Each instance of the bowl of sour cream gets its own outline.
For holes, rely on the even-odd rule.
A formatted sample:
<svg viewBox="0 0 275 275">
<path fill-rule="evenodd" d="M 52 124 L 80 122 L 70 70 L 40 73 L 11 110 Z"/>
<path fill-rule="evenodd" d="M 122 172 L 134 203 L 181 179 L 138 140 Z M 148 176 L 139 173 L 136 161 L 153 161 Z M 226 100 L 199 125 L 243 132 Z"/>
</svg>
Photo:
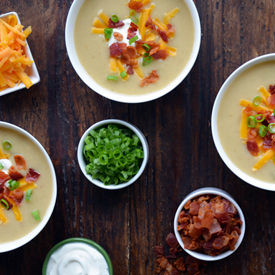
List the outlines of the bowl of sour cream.
<svg viewBox="0 0 275 275">
<path fill-rule="evenodd" d="M 106 251 L 99 245 L 93 241 L 85 238 L 70 238 L 65 240 L 64 240 L 54 246 L 48 253 L 44 262 L 42 270 L 42 275 L 76 275 L 74 274 L 83 275 L 91 274 L 96 275 L 113 275 L 113 270 L 111 261 Z"/>
</svg>

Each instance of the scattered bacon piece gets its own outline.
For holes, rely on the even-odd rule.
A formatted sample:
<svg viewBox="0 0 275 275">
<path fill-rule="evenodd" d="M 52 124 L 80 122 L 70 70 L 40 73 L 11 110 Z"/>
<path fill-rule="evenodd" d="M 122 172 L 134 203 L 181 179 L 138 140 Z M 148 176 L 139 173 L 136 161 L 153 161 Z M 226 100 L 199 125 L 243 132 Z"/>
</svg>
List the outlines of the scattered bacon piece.
<svg viewBox="0 0 275 275">
<path fill-rule="evenodd" d="M 275 108 L 275 94 L 273 94 L 267 98 L 267 102 L 270 106 L 271 108 Z"/>
<path fill-rule="evenodd" d="M 158 51 L 152 55 L 154 59 L 161 59 L 165 60 L 168 56 L 169 55 L 167 51 L 168 50 L 162 49 Z"/>
<path fill-rule="evenodd" d="M 267 150 L 272 148 L 272 137 L 270 133 L 268 131 L 266 135 L 263 139 L 263 149 L 266 149 Z"/>
<path fill-rule="evenodd" d="M 121 56 L 122 52 L 127 48 L 127 44 L 126 43 L 122 43 L 116 42 L 117 43 L 113 43 L 110 47 L 110 56 L 113 57 L 117 57 Z"/>
<path fill-rule="evenodd" d="M 168 31 L 166 33 L 169 38 L 174 36 L 175 32 L 175 27 L 170 24 L 167 24 Z"/>
<path fill-rule="evenodd" d="M 156 25 L 154 24 L 152 19 L 151 16 L 150 16 L 147 21 L 145 25 L 146 27 L 152 29 L 150 30 L 156 31 L 157 29 Z"/>
<path fill-rule="evenodd" d="M 128 39 L 130 39 L 134 37 L 135 36 L 138 29 L 138 26 L 132 22 L 131 22 L 130 26 L 128 30 L 127 40 Z"/>
<path fill-rule="evenodd" d="M 270 85 L 269 87 L 269 91 L 272 95 L 275 94 L 275 85 Z"/>
<path fill-rule="evenodd" d="M 249 116 L 252 116 L 257 115 L 257 112 L 253 110 L 250 106 L 248 106 L 244 108 L 244 112 Z"/>
<path fill-rule="evenodd" d="M 123 40 L 123 35 L 117 32 L 114 32 L 113 34 L 115 39 L 120 42 Z"/>
<path fill-rule="evenodd" d="M 19 155 L 15 155 L 14 158 L 16 166 L 16 168 L 20 170 L 22 169 L 26 170 L 27 168 L 26 162 L 23 156 Z"/>
<path fill-rule="evenodd" d="M 13 166 L 12 165 L 9 169 L 8 173 L 11 178 L 11 179 L 16 180 L 21 179 L 19 178 L 23 178 L 23 175 L 17 171 L 15 167 Z"/>
<path fill-rule="evenodd" d="M 142 10 L 143 6 L 143 5 L 142 1 L 134 0 L 130 0 L 128 4 L 128 7 L 131 9 L 137 11 L 135 12 L 140 12 Z"/>
<path fill-rule="evenodd" d="M 132 66 L 128 66 L 127 70 L 127 74 L 132 75 L 134 74 L 134 71 Z"/>
<path fill-rule="evenodd" d="M 160 75 L 158 75 L 156 70 L 153 70 L 150 74 L 150 75 L 145 78 L 141 81 L 140 86 L 141 87 L 147 86 L 156 82 L 157 80 L 158 82 L 159 76 Z"/>
<path fill-rule="evenodd" d="M 274 114 L 268 114 L 270 115 L 266 115 L 266 121 L 269 123 L 275 123 L 275 118 Z"/>
<path fill-rule="evenodd" d="M 111 28 L 116 28 L 123 27 L 125 24 L 121 21 L 117 21 L 119 22 L 115 23 L 110 19 L 112 18 L 109 18 L 108 27 Z"/>
<path fill-rule="evenodd" d="M 2 171 L 0 171 L 0 185 L 4 183 L 10 179 L 10 176 L 5 173 Z"/>
<path fill-rule="evenodd" d="M 251 141 L 255 141 L 257 137 L 258 133 L 258 130 L 255 128 L 250 128 L 248 131 L 248 135 L 247 139 Z"/>
<path fill-rule="evenodd" d="M 259 152 L 259 148 L 257 143 L 255 142 L 257 141 L 247 140 L 247 148 L 250 153 L 254 156 L 257 156 Z"/>
<path fill-rule="evenodd" d="M 16 189 L 10 193 L 9 196 L 18 206 L 22 201 L 24 197 L 24 193 L 23 191 L 19 189 Z"/>
<path fill-rule="evenodd" d="M 34 170 L 35 169 L 30 168 L 27 174 L 25 179 L 27 183 L 28 182 L 29 183 L 33 183 L 37 181 L 40 176 L 40 174 Z"/>
<path fill-rule="evenodd" d="M 160 36 L 164 42 L 168 43 L 168 37 L 166 33 L 167 32 L 161 31 L 159 28 L 157 31 Z"/>
</svg>

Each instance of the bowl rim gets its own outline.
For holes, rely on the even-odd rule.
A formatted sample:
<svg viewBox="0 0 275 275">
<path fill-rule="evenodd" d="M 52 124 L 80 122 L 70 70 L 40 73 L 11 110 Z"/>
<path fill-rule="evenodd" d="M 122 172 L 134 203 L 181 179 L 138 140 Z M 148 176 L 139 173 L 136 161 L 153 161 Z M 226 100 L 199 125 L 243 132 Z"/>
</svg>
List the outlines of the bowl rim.
<svg viewBox="0 0 275 275">
<path fill-rule="evenodd" d="M 34 60 L 28 43 L 26 38 L 26 41 L 25 39 L 26 44 L 25 48 L 26 54 L 33 62 L 31 68 L 32 71 L 32 75 L 29 75 L 29 77 L 34 85 L 40 82 L 40 78 L 36 64 Z M 22 83 L 18 84 L 11 88 L 7 88 L 4 90 L 0 91 L 0 96 L 4 96 L 5 95 L 16 91 L 21 90 L 26 88 L 24 84 L 21 82 Z M 17 13 L 18 12 L 12 11 L 11 12 L 0 14 L 0 18 L 2 18 L 6 17 L 10 15 L 15 15 L 19 24 L 21 24 L 21 22 Z"/>
<path fill-rule="evenodd" d="M 119 102 L 126 103 L 139 103 L 151 101 L 161 97 L 172 91 L 175 88 L 185 79 L 193 67 L 197 58 L 199 52 L 201 41 L 201 27 L 199 15 L 195 3 L 191 0 L 183 0 L 187 6 L 190 12 L 193 21 L 194 29 L 194 39 L 193 48 L 187 63 L 179 75 L 171 82 L 163 88 L 159 90 L 147 94 L 135 95 L 128 95 L 120 93 L 114 92 L 108 89 L 103 87 L 96 82 L 87 72 L 84 68 L 79 60 L 75 47 L 74 38 L 74 31 L 70 31 L 75 28 L 75 23 L 80 9 L 82 5 L 85 0 L 75 0 L 72 4 L 69 11 L 66 21 L 65 32 L 65 42 L 68 55 L 70 61 L 73 67 L 77 74 L 84 83 L 93 91 L 101 95 L 106 98 Z"/>
<path fill-rule="evenodd" d="M 0 253 L 7 252 L 18 248 L 26 244 L 36 237 L 44 228 L 48 222 L 51 216 L 55 206 L 57 194 L 57 184 L 55 171 L 51 160 L 48 154 L 44 148 L 37 139 L 25 130 L 13 124 L 1 121 L 0 122 L 0 126 L 5 128 L 10 129 L 21 134 L 26 137 L 30 140 L 38 147 L 45 157 L 50 169 L 52 178 L 52 196 L 47 210 L 43 218 L 40 222 L 34 229 L 24 236 L 16 240 L 11 241 L 0 244 Z"/>
<path fill-rule="evenodd" d="M 195 258 L 205 261 L 215 261 L 223 259 L 229 256 L 235 252 L 239 247 L 243 240 L 245 233 L 246 225 L 244 215 L 240 207 L 230 194 L 223 190 L 219 188 L 213 187 L 203 187 L 205 188 L 200 188 L 193 191 L 186 196 L 180 204 L 176 212 L 174 219 L 174 232 L 178 242 L 184 251 Z M 216 256 L 212 256 L 205 254 L 189 250 L 185 248 L 183 242 L 177 229 L 178 222 L 178 218 L 181 211 L 184 206 L 189 200 L 202 195 L 207 195 L 205 194 L 215 195 L 219 195 L 224 198 L 231 202 L 236 208 L 242 222 L 241 233 L 237 242 L 234 250 L 229 250 L 222 253 Z"/>
<path fill-rule="evenodd" d="M 270 191 L 275 191 L 275 185 L 271 183 L 260 180 L 248 175 L 234 164 L 234 163 L 227 155 L 224 149 L 223 149 L 219 135 L 217 123 L 218 119 L 218 114 L 221 101 L 228 88 L 235 79 L 242 73 L 252 67 L 258 64 L 266 62 L 275 60 L 275 53 L 268 54 L 262 55 L 248 61 L 243 64 L 230 74 L 230 75 L 223 84 L 218 93 L 215 100 L 212 111 L 211 121 L 211 125 L 212 135 L 214 142 L 216 148 L 221 158 L 228 168 L 238 177 L 247 183 L 258 188 Z"/>
<path fill-rule="evenodd" d="M 42 275 L 46 275 L 48 263 L 51 256 L 54 252 L 64 245 L 70 243 L 77 243 L 81 242 L 89 245 L 96 249 L 104 258 L 108 266 L 109 274 L 109 275 L 113 275 L 113 268 L 111 260 L 108 254 L 103 247 L 98 244 L 95 242 L 89 239 L 81 237 L 74 237 L 66 239 L 62 241 L 61 241 L 52 247 L 47 254 L 43 264 L 42 271 Z"/>
<path fill-rule="evenodd" d="M 141 176 L 145 169 L 148 162 L 149 156 L 149 148 L 148 143 L 146 139 L 141 130 L 132 124 L 128 122 L 118 119 L 107 119 L 98 122 L 89 127 L 84 133 L 81 138 L 78 145 L 77 154 L 78 163 L 81 170 L 84 175 L 90 182 L 99 187 L 104 189 L 111 190 L 116 190 L 121 189 L 127 187 L 132 184 Z M 85 166 L 86 166 L 82 151 L 84 143 L 85 138 L 86 138 L 90 131 L 97 128 L 109 124 L 116 124 L 121 125 L 131 130 L 137 135 L 141 142 L 143 149 L 144 154 L 144 158 L 137 174 L 132 178 L 128 182 L 116 185 L 105 185 L 100 181 L 92 178 L 92 176 L 86 173 Z"/>
</svg>

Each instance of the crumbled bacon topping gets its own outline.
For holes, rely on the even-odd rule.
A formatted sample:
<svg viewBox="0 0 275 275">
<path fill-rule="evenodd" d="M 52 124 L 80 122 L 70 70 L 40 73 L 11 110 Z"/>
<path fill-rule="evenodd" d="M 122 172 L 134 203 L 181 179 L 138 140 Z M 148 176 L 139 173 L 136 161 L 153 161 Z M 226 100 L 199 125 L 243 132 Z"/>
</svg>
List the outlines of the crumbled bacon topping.
<svg viewBox="0 0 275 275">
<path fill-rule="evenodd" d="M 178 230 L 181 236 L 186 249 L 192 250 L 214 256 L 222 253 L 228 250 L 233 250 L 241 232 L 241 224 L 242 224 L 235 206 L 227 200 L 219 196 L 200 196 L 189 201 L 181 212 L 178 219 Z"/>
<path fill-rule="evenodd" d="M 132 22 L 131 22 L 130 26 L 128 30 L 127 40 L 128 39 L 130 39 L 134 37 L 135 36 L 136 36 L 138 28 L 138 26 Z"/>
<path fill-rule="evenodd" d="M 113 34 L 115 39 L 120 42 L 123 40 L 123 35 L 117 32 L 114 32 Z"/>
<path fill-rule="evenodd" d="M 23 175 L 17 171 L 15 167 L 13 166 L 11 166 L 8 171 L 8 173 L 11 179 L 16 180 L 23 178 Z"/>
<path fill-rule="evenodd" d="M 139 12 L 141 11 L 143 7 L 143 3 L 142 1 L 134 0 L 130 0 L 128 4 L 128 7 L 131 9 L 137 11 L 135 12 Z"/>
<path fill-rule="evenodd" d="M 16 166 L 16 168 L 20 170 L 22 169 L 26 170 L 27 169 L 27 165 L 25 160 L 23 156 L 19 155 L 15 155 L 14 158 Z"/>
<path fill-rule="evenodd" d="M 109 28 L 117 28 L 122 27 L 126 24 L 123 23 L 125 22 L 119 21 L 116 23 L 115 23 L 110 19 L 112 18 L 109 18 L 108 25 Z"/>
<path fill-rule="evenodd" d="M 113 57 L 119 57 L 121 56 L 123 51 L 127 48 L 127 44 L 126 43 L 122 43 L 116 42 L 111 45 L 109 49 L 110 49 L 110 56 Z"/>
<path fill-rule="evenodd" d="M 26 182 L 30 183 L 34 183 L 35 182 L 39 179 L 40 175 L 40 174 L 33 169 L 31 168 L 30 167 L 26 176 Z"/>
<path fill-rule="evenodd" d="M 269 87 L 269 91 L 271 94 L 275 94 L 275 85 L 270 85 Z"/>
<path fill-rule="evenodd" d="M 156 53 L 152 54 L 153 58 L 156 59 L 160 59 L 165 60 L 168 56 L 169 55 L 167 51 L 168 50 L 162 49 L 158 50 Z"/>
<path fill-rule="evenodd" d="M 142 87 L 147 86 L 158 81 L 159 77 L 159 76 L 156 70 L 153 70 L 150 74 L 150 75 L 146 77 L 141 81 L 140 86 Z"/>
</svg>

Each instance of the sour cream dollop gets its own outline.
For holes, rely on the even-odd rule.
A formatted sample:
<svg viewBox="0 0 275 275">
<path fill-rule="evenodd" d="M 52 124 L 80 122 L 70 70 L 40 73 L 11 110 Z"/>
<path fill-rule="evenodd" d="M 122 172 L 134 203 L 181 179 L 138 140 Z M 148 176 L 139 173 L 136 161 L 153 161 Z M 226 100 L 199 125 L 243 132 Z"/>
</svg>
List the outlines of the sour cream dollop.
<svg viewBox="0 0 275 275">
<path fill-rule="evenodd" d="M 108 46 L 111 46 L 113 43 L 119 42 L 115 39 L 115 38 L 113 34 L 116 32 L 121 34 L 123 36 L 123 40 L 118 43 L 126 43 L 128 47 L 130 45 L 128 40 L 127 38 L 128 34 L 128 30 L 130 27 L 132 21 L 130 20 L 132 19 L 126 19 L 121 21 L 124 23 L 124 26 L 117 28 L 113 28 L 113 32 L 111 38 L 109 39 Z M 138 29 L 136 32 L 136 36 L 138 36 L 138 40 L 141 39 L 141 36 Z M 135 43 L 132 43 L 131 46 L 135 46 Z"/>
<path fill-rule="evenodd" d="M 0 159 L 0 167 L 2 164 L 3 168 L 3 169 L 0 170 L 6 174 L 8 174 L 8 171 L 11 166 L 12 166 L 12 162 L 10 160 L 6 159 Z"/>
<path fill-rule="evenodd" d="M 108 265 L 104 257 L 98 250 L 87 244 L 79 242 L 69 243 L 64 245 L 53 253 L 50 258 L 47 267 L 46 275 L 109 275 Z"/>
</svg>

